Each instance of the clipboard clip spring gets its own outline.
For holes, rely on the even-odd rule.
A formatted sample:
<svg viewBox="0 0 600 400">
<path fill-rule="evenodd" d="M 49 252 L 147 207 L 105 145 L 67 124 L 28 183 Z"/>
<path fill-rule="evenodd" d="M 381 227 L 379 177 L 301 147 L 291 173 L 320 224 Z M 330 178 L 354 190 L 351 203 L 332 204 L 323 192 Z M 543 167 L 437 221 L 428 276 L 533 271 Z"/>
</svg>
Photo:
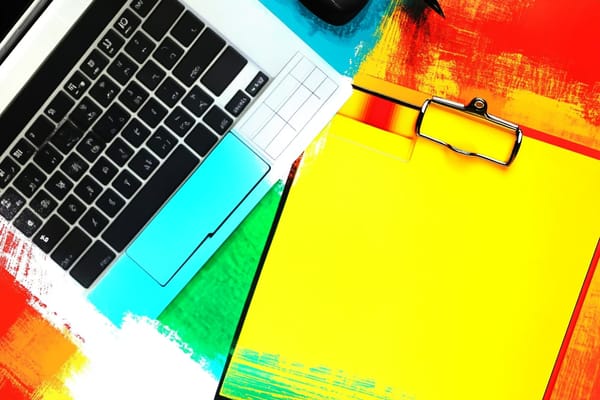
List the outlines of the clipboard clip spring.
<svg viewBox="0 0 600 400">
<path fill-rule="evenodd" d="M 487 113 L 487 103 L 485 99 L 477 97 L 472 99 L 470 103 L 466 105 L 437 97 L 433 97 L 424 102 L 417 119 L 416 130 L 417 135 L 424 138 L 444 146 L 457 153 L 466 156 L 477 157 L 504 166 L 509 166 L 513 161 L 517 155 L 521 144 L 523 135 L 520 126 Z M 511 131 L 514 131 L 515 139 L 512 148 L 507 159 L 503 160 L 476 152 L 464 150 L 438 138 L 429 135 L 422 132 L 421 127 L 426 111 L 431 104 L 445 106 L 457 111 L 465 113 Z"/>
</svg>

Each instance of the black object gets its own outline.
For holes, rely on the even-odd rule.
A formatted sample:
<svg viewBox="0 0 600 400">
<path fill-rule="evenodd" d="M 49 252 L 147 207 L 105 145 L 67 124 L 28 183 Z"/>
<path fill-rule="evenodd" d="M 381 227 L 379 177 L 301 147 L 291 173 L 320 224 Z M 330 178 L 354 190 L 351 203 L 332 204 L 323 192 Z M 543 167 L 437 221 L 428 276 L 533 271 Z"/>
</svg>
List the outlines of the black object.
<svg viewBox="0 0 600 400">
<path fill-rule="evenodd" d="M 344 25 L 354 18 L 364 7 L 367 4 L 368 0 L 300 0 L 300 2 L 314 14 L 324 21 L 333 25 Z"/>
</svg>

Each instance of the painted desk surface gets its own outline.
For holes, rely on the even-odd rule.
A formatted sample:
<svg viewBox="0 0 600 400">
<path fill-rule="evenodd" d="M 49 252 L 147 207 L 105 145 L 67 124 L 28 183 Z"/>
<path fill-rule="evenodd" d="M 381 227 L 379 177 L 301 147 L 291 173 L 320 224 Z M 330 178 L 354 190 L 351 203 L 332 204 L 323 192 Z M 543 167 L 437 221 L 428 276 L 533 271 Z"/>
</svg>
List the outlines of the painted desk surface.
<svg viewBox="0 0 600 400">
<path fill-rule="evenodd" d="M 483 0 L 443 0 L 445 19 L 422 7 L 417 0 L 372 0 L 353 23 L 336 29 L 319 22 L 296 2 L 260 0 L 341 71 L 367 84 L 378 78 L 407 87 L 406 98 L 418 102 L 431 93 L 465 102 L 476 94 L 486 97 L 493 113 L 532 128 L 554 144 L 571 146 L 597 159 L 600 148 L 600 86 L 597 73 L 600 61 L 594 41 L 598 33 L 596 21 L 600 18 L 600 2 L 589 0 L 574 3 L 566 10 L 563 4 L 546 0 L 487 2 Z M 91 357 L 102 358 L 86 333 L 72 329 L 71 313 L 61 316 L 61 303 L 52 298 L 40 304 L 38 295 L 45 287 L 30 265 L 31 249 L 3 229 L 3 264 L 34 294 L 30 297 L 11 287 L 9 281 L 0 279 L 4 300 L 14 291 L 15 312 L 11 314 L 9 301 L 0 314 L 0 398 L 14 399 L 49 398 L 91 398 L 73 376 Z M 192 389 L 185 381 L 186 372 L 198 372 L 188 361 L 205 361 L 204 368 L 217 375 L 226 356 L 241 308 L 279 202 L 282 187 L 275 187 L 219 252 L 159 318 L 159 322 L 148 322 L 151 328 L 171 338 L 176 333 L 178 346 L 185 348 L 187 357 L 175 358 L 156 369 L 168 369 L 168 365 L 179 365 L 180 380 L 169 381 L 168 373 L 163 379 L 164 393 L 157 380 L 146 388 L 149 398 L 173 393 L 173 386 L 180 385 L 180 394 Z M 552 399 L 591 399 L 600 397 L 599 359 L 600 283 L 596 278 L 591 285 L 568 359 L 570 367 Z M 124 341 L 124 345 L 107 354 L 114 356 L 117 350 L 124 354 L 118 361 L 106 362 L 113 369 L 112 378 L 117 379 L 120 372 L 139 367 L 157 358 L 130 352 L 136 343 Z M 135 386 L 135 378 L 128 382 L 143 396 L 143 382 L 153 381 L 150 373 Z M 157 339 L 150 353 L 170 344 Z M 138 364 L 123 362 L 128 353 L 139 358 Z M 131 329 L 137 338 L 148 332 Z M 205 381 L 196 379 L 196 390 Z M 111 394 L 95 388 L 96 394 Z"/>
</svg>

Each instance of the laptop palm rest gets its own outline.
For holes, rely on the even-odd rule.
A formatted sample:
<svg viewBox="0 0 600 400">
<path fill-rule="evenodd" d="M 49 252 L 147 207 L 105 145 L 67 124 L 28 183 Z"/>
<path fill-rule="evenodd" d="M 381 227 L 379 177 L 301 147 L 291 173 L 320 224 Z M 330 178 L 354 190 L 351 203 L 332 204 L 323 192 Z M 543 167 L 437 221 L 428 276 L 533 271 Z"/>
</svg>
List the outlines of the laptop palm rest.
<svg viewBox="0 0 600 400">
<path fill-rule="evenodd" d="M 231 132 L 222 141 L 204 161 L 199 169 L 193 174 L 140 234 L 127 250 L 127 255 L 161 285 L 165 286 L 206 239 L 212 235 L 235 208 L 267 173 L 270 167 Z"/>
</svg>

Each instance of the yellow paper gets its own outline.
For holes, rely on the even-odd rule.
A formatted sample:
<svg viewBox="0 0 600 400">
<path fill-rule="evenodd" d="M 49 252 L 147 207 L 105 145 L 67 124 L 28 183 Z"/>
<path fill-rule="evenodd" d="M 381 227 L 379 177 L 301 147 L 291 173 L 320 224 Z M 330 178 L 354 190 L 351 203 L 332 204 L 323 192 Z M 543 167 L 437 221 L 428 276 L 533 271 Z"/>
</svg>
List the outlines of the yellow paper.
<svg viewBox="0 0 600 400">
<path fill-rule="evenodd" d="M 383 136 L 353 119 L 339 115 L 307 151 L 284 207 L 231 362 L 252 370 L 245 385 L 256 397 L 228 388 L 236 377 L 229 370 L 223 392 L 248 398 L 337 398 L 423 400 L 536 400 L 542 398 L 600 235 L 600 161 L 525 137 L 519 155 L 508 169 L 483 160 L 464 157 L 424 139 L 413 140 L 397 135 Z M 252 392 L 253 381 L 262 370 L 270 383 Z M 250 363 L 242 354 L 255 354 L 258 362 Z M 270 365 L 261 356 L 270 357 Z"/>
</svg>

